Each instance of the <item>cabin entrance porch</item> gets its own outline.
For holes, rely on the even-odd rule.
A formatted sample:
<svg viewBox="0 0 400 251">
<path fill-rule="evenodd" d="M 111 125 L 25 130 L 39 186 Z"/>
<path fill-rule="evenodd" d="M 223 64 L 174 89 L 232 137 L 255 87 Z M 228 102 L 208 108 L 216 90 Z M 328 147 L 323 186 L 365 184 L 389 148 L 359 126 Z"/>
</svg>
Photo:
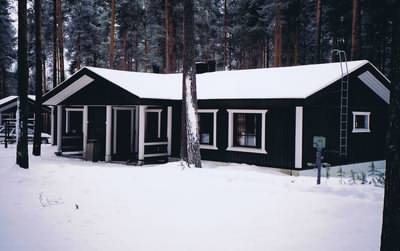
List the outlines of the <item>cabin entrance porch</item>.
<svg viewBox="0 0 400 251">
<path fill-rule="evenodd" d="M 106 105 L 100 106 L 92 106 L 88 105 L 80 106 L 64 106 L 58 105 L 56 111 L 57 121 L 62 123 L 56 123 L 57 139 L 57 150 L 56 154 L 61 155 L 71 153 L 80 154 L 85 160 L 102 161 L 122 161 L 140 164 L 154 161 L 167 160 L 171 153 L 172 113 L 172 106 L 145 106 L 147 105 L 119 106 Z M 53 113 L 53 120 L 55 120 L 55 114 Z"/>
</svg>

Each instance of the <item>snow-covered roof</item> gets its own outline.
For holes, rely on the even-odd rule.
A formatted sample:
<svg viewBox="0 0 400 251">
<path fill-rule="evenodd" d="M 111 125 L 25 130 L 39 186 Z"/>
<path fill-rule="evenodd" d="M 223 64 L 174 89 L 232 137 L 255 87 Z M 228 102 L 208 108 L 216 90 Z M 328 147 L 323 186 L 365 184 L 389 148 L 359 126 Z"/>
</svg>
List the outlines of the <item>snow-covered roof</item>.
<svg viewBox="0 0 400 251">
<path fill-rule="evenodd" d="M 181 99 L 182 81 L 182 74 L 161 74 L 149 73 L 133 72 L 91 67 L 85 67 L 95 73 L 99 75 L 109 81 L 121 87 L 131 93 L 141 98 L 171 99 Z"/>
<path fill-rule="evenodd" d="M 341 72 L 340 63 L 329 63 L 325 64 L 320 64 L 284 67 L 279 67 L 260 69 L 215 72 L 206 74 L 202 74 L 198 76 L 197 94 L 199 99 L 304 99 L 335 82 L 341 78 Z M 354 61 L 348 62 L 348 71 L 351 73 L 369 62 L 364 60 L 362 61 Z"/>
<path fill-rule="evenodd" d="M 17 99 L 19 97 L 15 95 L 10 95 L 12 96 L 8 96 L 2 99 L 0 99 L 0 106 L 7 103 L 11 102 Z M 35 100 L 35 96 L 33 95 L 28 95 L 28 98 L 32 100 L 33 101 Z"/>
<path fill-rule="evenodd" d="M 286 67 L 280 67 L 260 69 L 243 70 L 223 71 L 200 74 L 196 75 L 197 81 L 197 91 L 198 99 L 298 99 L 303 99 L 328 86 L 341 78 L 341 72 L 340 63 L 329 63 L 325 64 L 320 64 Z M 175 99 L 181 99 L 182 79 L 182 74 L 161 74 L 143 73 L 112 70 L 101 68 L 87 67 L 88 69 L 128 91 L 142 98 Z M 369 62 L 365 60 L 348 62 L 349 74 Z"/>
<path fill-rule="evenodd" d="M 216 99 L 304 99 L 334 83 L 342 77 L 340 63 L 327 63 L 319 64 L 259 69 L 224 71 L 206 73 L 197 75 L 197 94 L 199 100 Z M 84 67 L 88 70 L 107 80 L 133 94 L 140 98 L 157 99 L 180 100 L 182 96 L 182 74 L 160 74 L 132 72 L 91 67 Z M 44 103 L 50 105 L 58 103 L 95 80 L 91 77 L 83 75 L 69 86 Z M 349 74 L 370 62 L 366 60 L 350 61 L 347 64 Z"/>
</svg>

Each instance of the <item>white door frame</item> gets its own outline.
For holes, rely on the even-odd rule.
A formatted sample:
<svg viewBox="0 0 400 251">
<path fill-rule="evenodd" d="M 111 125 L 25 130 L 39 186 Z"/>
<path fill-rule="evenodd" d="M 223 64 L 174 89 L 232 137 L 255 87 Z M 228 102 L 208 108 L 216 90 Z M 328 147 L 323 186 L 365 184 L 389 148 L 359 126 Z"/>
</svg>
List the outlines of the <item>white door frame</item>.
<svg viewBox="0 0 400 251">
<path fill-rule="evenodd" d="M 126 106 L 114 106 L 112 107 L 113 113 L 113 154 L 116 154 L 117 152 L 117 123 L 118 111 L 124 110 L 127 111 L 131 111 L 131 123 L 130 128 L 131 150 L 133 153 L 134 147 L 133 149 L 134 143 L 134 131 L 135 121 L 134 116 L 136 109 L 136 107 L 134 106 L 124 107 Z"/>
</svg>

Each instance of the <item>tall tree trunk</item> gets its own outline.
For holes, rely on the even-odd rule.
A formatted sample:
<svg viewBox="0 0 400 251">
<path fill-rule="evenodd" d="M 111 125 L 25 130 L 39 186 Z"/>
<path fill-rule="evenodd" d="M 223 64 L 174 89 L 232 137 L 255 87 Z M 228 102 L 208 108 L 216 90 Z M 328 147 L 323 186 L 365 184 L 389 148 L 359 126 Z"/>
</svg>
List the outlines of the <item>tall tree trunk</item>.
<svg viewBox="0 0 400 251">
<path fill-rule="evenodd" d="M 1 67 L 0 70 L 0 98 L 6 97 L 5 96 L 5 84 L 6 78 L 5 73 L 6 75 L 4 67 Z"/>
<path fill-rule="evenodd" d="M 46 58 L 45 54 L 42 53 L 42 90 L 45 94 L 46 93 L 48 89 L 47 82 L 47 77 L 46 73 L 47 75 L 46 68 Z"/>
<path fill-rule="evenodd" d="M 41 142 L 42 120 L 41 110 L 42 88 L 42 57 L 41 34 L 41 0 L 34 0 L 35 20 L 35 71 L 36 69 L 35 76 L 35 95 L 36 93 L 35 102 L 35 121 L 34 134 L 33 151 L 33 155 L 40 156 L 41 152 Z"/>
<path fill-rule="evenodd" d="M 28 150 L 27 131 L 27 94 L 29 75 L 27 55 L 27 0 L 19 0 L 18 3 L 18 109 L 19 119 L 17 122 L 17 128 L 18 132 L 16 162 L 19 166 L 26 169 L 29 168 Z"/>
<path fill-rule="evenodd" d="M 274 34 L 274 67 L 278 67 L 282 65 L 282 20 L 281 13 L 281 0 L 277 0 L 275 4 L 276 4 L 276 20 Z"/>
<path fill-rule="evenodd" d="M 199 137 L 199 133 L 197 111 L 196 75 L 195 62 L 194 58 L 195 54 L 194 47 L 194 25 L 193 0 L 184 0 L 184 29 L 183 68 L 183 87 L 182 100 L 184 100 L 185 108 L 182 110 L 186 110 L 184 115 L 186 123 L 186 135 L 182 135 L 182 138 L 186 136 L 186 145 L 181 145 L 181 148 L 186 148 L 187 154 L 187 163 L 189 167 L 201 167 L 201 161 Z"/>
<path fill-rule="evenodd" d="M 227 69 L 229 68 L 228 63 L 228 36 L 227 19 L 228 12 L 227 9 L 227 1 L 229 0 L 224 0 L 224 68 Z"/>
<path fill-rule="evenodd" d="M 110 34 L 109 55 L 109 66 L 112 70 L 114 67 L 115 47 L 115 15 L 116 9 L 115 4 L 115 0 L 111 0 L 111 21 Z"/>
<path fill-rule="evenodd" d="M 172 20 L 173 12 L 174 0 L 165 0 L 165 29 L 166 33 L 165 44 L 165 72 L 167 73 L 171 73 L 176 72 L 175 48 L 174 31 L 173 18 Z"/>
<path fill-rule="evenodd" d="M 123 57 L 121 61 L 120 68 L 123 70 L 128 70 L 128 59 L 127 42 L 127 31 L 124 31 L 122 35 L 122 55 Z"/>
<path fill-rule="evenodd" d="M 267 36 L 266 47 L 266 67 L 269 68 L 270 64 L 270 38 L 271 37 Z"/>
<path fill-rule="evenodd" d="M 321 40 L 321 1 L 323 0 L 316 0 L 316 38 L 315 59 L 315 63 L 320 63 L 321 61 L 321 45 L 320 47 Z"/>
<path fill-rule="evenodd" d="M 64 61 L 64 45 L 63 40 L 64 42 L 63 25 L 63 20 L 62 9 L 61 0 L 56 0 L 57 4 L 57 30 L 58 51 L 59 61 L 59 68 L 60 74 L 59 72 L 60 82 L 61 82 L 65 80 Z"/>
<path fill-rule="evenodd" d="M 352 17 L 352 39 L 351 56 L 351 60 L 355 60 L 359 59 L 360 55 L 360 0 L 353 0 Z"/>
<path fill-rule="evenodd" d="M 58 82 L 58 59 L 57 61 L 58 55 L 57 36 L 57 0 L 53 0 L 53 66 L 52 64 L 53 70 L 53 88 L 55 88 L 57 86 Z"/>
<path fill-rule="evenodd" d="M 400 46 L 400 22 L 399 18 L 400 8 L 400 3 L 397 1 L 393 1 L 392 14 L 393 12 L 392 29 L 392 46 L 391 65 L 391 90 L 389 110 L 389 125 L 387 137 L 386 177 L 385 180 L 385 190 L 383 216 L 383 221 L 381 239 L 381 251 L 396 251 L 400 250 L 400 166 Z"/>
</svg>

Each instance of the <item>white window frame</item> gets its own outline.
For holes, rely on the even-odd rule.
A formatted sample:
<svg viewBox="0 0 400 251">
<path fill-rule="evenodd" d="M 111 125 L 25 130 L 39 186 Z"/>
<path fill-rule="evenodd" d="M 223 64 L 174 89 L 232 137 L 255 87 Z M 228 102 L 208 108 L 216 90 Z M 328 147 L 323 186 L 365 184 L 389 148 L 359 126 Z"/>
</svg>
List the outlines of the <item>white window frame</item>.
<svg viewBox="0 0 400 251">
<path fill-rule="evenodd" d="M 352 132 L 355 133 L 370 133 L 370 112 L 364 112 L 356 111 L 351 113 L 353 113 L 353 128 Z M 367 118 L 367 128 L 356 128 L 356 116 L 366 116 Z"/>
<path fill-rule="evenodd" d="M 213 115 L 213 143 L 212 145 L 200 144 L 200 148 L 202 149 L 217 150 L 218 150 L 217 145 L 217 115 L 218 109 L 198 109 L 198 114 L 203 113 L 212 113 Z"/>
<path fill-rule="evenodd" d="M 266 133 L 266 113 L 269 111 L 265 109 L 249 110 L 251 109 L 229 109 L 227 110 L 229 115 L 228 120 L 228 147 L 226 150 L 228 151 L 245 152 L 263 154 L 267 154 L 267 151 L 265 150 L 266 146 L 266 139 L 265 141 Z M 235 113 L 257 114 L 261 114 L 261 147 L 259 148 L 251 148 L 234 146 L 233 143 L 233 118 Z"/>
<path fill-rule="evenodd" d="M 82 112 L 83 115 L 83 112 L 84 108 L 82 107 L 83 108 L 70 107 L 66 107 L 65 110 L 66 117 L 65 120 L 65 132 L 68 133 L 69 133 L 70 129 L 70 112 Z"/>
</svg>

